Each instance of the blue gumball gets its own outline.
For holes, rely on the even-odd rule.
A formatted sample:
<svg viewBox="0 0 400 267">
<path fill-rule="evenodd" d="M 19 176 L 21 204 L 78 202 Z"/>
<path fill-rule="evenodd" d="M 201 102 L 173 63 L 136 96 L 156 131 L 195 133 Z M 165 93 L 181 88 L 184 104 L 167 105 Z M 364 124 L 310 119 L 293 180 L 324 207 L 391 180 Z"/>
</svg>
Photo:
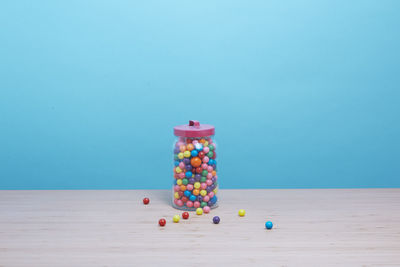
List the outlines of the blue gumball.
<svg viewBox="0 0 400 267">
<path fill-rule="evenodd" d="M 185 196 L 189 198 L 190 198 L 191 194 L 191 192 L 187 190 L 184 192 L 184 194 Z"/>
<path fill-rule="evenodd" d="M 271 221 L 267 221 L 265 224 L 266 229 L 270 230 L 271 229 L 273 228 L 273 223 Z"/>
<path fill-rule="evenodd" d="M 196 150 L 192 150 L 191 152 L 191 156 L 194 157 L 196 157 L 198 155 L 198 151 Z"/>
</svg>

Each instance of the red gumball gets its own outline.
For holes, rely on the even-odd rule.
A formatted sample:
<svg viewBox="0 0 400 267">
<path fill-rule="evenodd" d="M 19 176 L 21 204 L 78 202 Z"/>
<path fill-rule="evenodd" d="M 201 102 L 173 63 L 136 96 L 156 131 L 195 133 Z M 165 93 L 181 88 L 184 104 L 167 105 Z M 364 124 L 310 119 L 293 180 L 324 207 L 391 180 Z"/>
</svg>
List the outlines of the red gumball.
<svg viewBox="0 0 400 267">
<path fill-rule="evenodd" d="M 196 169 L 196 173 L 200 173 L 199 174 L 204 170 L 200 167 L 197 167 Z"/>
<path fill-rule="evenodd" d="M 187 212 L 183 212 L 182 215 L 183 220 L 184 219 L 188 219 L 189 217 L 189 213 Z"/>
<path fill-rule="evenodd" d="M 198 157 L 201 159 L 204 158 L 205 154 L 203 151 L 201 151 L 198 153 Z"/>
<path fill-rule="evenodd" d="M 181 197 L 185 194 L 184 193 L 183 191 L 178 191 L 179 196 Z"/>
<path fill-rule="evenodd" d="M 160 219 L 159 221 L 159 225 L 162 227 L 166 225 L 166 220 L 164 219 Z"/>
<path fill-rule="evenodd" d="M 188 200 L 189 199 L 185 196 L 184 195 L 181 199 L 185 204 Z"/>
<path fill-rule="evenodd" d="M 192 143 L 192 139 L 188 138 L 186 141 L 187 145 L 188 144 Z"/>
<path fill-rule="evenodd" d="M 147 205 L 147 203 L 148 205 L 150 201 L 149 198 L 144 198 L 143 200 L 143 204 Z"/>
<path fill-rule="evenodd" d="M 216 155 L 217 156 L 215 151 L 214 150 L 212 159 L 216 159 Z"/>
</svg>

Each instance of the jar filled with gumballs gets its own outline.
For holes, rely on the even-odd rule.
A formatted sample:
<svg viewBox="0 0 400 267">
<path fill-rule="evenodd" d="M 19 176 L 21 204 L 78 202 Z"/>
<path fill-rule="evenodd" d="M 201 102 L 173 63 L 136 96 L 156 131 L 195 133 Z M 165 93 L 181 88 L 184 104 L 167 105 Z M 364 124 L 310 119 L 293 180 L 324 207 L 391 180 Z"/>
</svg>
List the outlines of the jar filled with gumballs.
<svg viewBox="0 0 400 267">
<path fill-rule="evenodd" d="M 173 160 L 174 164 L 173 171 L 173 207 L 183 210 L 193 211 L 199 208 L 203 208 L 204 212 L 208 212 L 209 210 L 218 206 L 218 199 L 217 195 L 218 189 L 218 185 L 216 144 L 214 139 L 215 127 L 207 124 L 201 124 L 197 121 L 190 120 L 188 125 L 181 125 L 174 127 L 174 134 L 176 137 L 173 148 Z"/>
</svg>

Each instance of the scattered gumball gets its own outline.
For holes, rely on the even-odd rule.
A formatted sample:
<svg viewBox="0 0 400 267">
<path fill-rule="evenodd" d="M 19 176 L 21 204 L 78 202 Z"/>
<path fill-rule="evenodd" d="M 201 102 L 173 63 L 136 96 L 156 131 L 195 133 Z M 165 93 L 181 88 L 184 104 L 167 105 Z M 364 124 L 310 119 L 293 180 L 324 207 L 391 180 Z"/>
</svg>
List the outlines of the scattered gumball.
<svg viewBox="0 0 400 267">
<path fill-rule="evenodd" d="M 186 220 L 187 219 L 189 218 L 189 213 L 187 212 L 183 212 L 182 214 L 182 218 Z"/>
<path fill-rule="evenodd" d="M 213 223 L 215 224 L 219 224 L 220 220 L 219 216 L 214 216 L 213 219 Z"/>
<path fill-rule="evenodd" d="M 245 210 L 244 209 L 240 209 L 238 213 L 240 217 L 246 216 L 245 215 Z"/>
<path fill-rule="evenodd" d="M 180 216 L 178 215 L 174 215 L 173 217 L 173 221 L 174 223 L 178 223 L 180 219 Z"/>
<path fill-rule="evenodd" d="M 202 215 L 203 213 L 203 209 L 201 208 L 197 208 L 196 211 L 197 216 L 198 215 Z"/>
<path fill-rule="evenodd" d="M 150 201 L 149 198 L 144 198 L 143 200 L 143 204 L 147 205 L 147 203 L 148 205 Z"/>
<path fill-rule="evenodd" d="M 271 229 L 273 228 L 273 223 L 271 221 L 267 221 L 265 224 L 266 229 L 270 230 Z"/>
<path fill-rule="evenodd" d="M 162 227 L 166 225 L 166 220 L 163 218 L 159 220 L 159 225 Z"/>
</svg>

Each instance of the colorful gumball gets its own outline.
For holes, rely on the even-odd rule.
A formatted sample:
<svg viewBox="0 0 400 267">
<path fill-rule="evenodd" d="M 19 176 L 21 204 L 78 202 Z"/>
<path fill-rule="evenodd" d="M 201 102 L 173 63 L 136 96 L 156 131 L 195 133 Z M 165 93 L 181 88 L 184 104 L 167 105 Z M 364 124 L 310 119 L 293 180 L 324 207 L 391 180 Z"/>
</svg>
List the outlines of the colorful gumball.
<svg viewBox="0 0 400 267">
<path fill-rule="evenodd" d="M 162 227 L 166 225 L 166 220 L 163 218 L 159 220 L 159 225 Z"/>
<path fill-rule="evenodd" d="M 190 143 L 189 143 L 186 148 L 188 149 L 186 150 L 192 151 L 194 149 L 194 145 Z M 209 151 L 209 148 L 208 149 Z"/>
<path fill-rule="evenodd" d="M 201 159 L 198 157 L 193 157 L 191 160 L 191 165 L 194 167 L 199 167 L 202 163 Z"/>
<path fill-rule="evenodd" d="M 241 217 L 245 216 L 245 210 L 244 209 L 240 209 L 238 213 L 239 216 Z"/>
<path fill-rule="evenodd" d="M 180 220 L 180 216 L 178 215 L 174 215 L 173 217 L 173 221 L 174 223 L 178 223 Z"/>
<path fill-rule="evenodd" d="M 198 215 L 202 215 L 203 213 L 203 209 L 201 208 L 197 208 L 196 211 L 197 216 Z"/>
</svg>

